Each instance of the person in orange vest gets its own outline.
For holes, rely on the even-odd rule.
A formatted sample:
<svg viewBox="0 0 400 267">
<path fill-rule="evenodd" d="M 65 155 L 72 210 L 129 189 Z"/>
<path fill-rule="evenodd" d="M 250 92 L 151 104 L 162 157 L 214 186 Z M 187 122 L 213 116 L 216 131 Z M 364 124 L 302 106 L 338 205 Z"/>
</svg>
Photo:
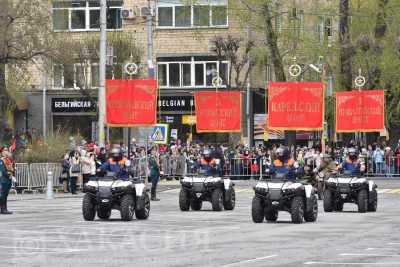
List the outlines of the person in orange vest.
<svg viewBox="0 0 400 267">
<path fill-rule="evenodd" d="M 129 178 L 129 174 L 128 173 L 125 169 L 125 163 L 127 159 L 123 156 L 121 149 L 117 147 L 114 147 L 110 152 L 110 157 L 107 162 L 103 163 L 99 169 L 103 172 L 111 172 L 119 178 L 123 179 L 127 179 Z"/>
<path fill-rule="evenodd" d="M 277 159 L 274 160 L 271 166 L 270 171 L 272 173 L 282 174 L 286 174 L 288 180 L 293 182 L 296 178 L 296 164 L 295 159 L 291 158 L 289 149 L 286 147 L 280 146 L 276 151 Z"/>
<path fill-rule="evenodd" d="M 218 165 L 219 165 L 216 159 L 214 159 L 211 155 L 211 151 L 208 149 L 204 149 L 200 160 L 198 166 L 198 168 L 206 172 L 206 175 L 211 175 L 218 174 L 219 172 Z"/>
</svg>

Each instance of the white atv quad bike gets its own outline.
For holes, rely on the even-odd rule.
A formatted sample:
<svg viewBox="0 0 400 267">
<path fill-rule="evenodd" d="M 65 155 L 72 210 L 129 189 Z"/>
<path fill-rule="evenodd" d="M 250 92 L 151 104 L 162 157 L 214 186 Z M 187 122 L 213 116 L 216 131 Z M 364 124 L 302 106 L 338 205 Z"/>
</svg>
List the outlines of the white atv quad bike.
<svg viewBox="0 0 400 267">
<path fill-rule="evenodd" d="M 291 219 L 293 223 L 301 223 L 305 220 L 307 222 L 313 222 L 317 220 L 318 212 L 318 205 L 317 196 L 312 185 L 296 181 L 297 182 L 288 182 L 285 174 L 276 174 L 268 179 L 260 180 L 254 188 L 255 192 L 252 203 L 252 216 L 253 222 L 258 223 L 263 222 L 264 218 L 269 222 L 274 222 L 277 220 L 279 211 L 285 211 L 291 213 Z"/>
<path fill-rule="evenodd" d="M 363 213 L 367 211 L 375 212 L 377 208 L 378 197 L 376 188 L 377 186 L 374 181 L 361 177 L 352 177 L 349 172 L 336 177 L 331 177 L 325 182 L 324 201 L 324 212 L 343 211 L 343 203 L 354 203 L 358 205 L 358 212 Z"/>
<path fill-rule="evenodd" d="M 99 218 L 105 220 L 110 218 L 112 209 L 120 210 L 121 219 L 125 221 L 132 221 L 134 213 L 137 219 L 146 219 L 149 217 L 150 209 L 150 198 L 143 179 L 141 178 L 131 178 L 128 180 L 122 180 L 110 175 L 103 177 L 97 177 L 90 180 L 84 187 L 85 194 L 83 198 L 82 209 L 84 219 L 88 221 L 94 220 L 96 213 Z"/>
<path fill-rule="evenodd" d="M 202 201 L 207 201 L 211 202 L 213 211 L 221 211 L 222 209 L 229 210 L 234 210 L 236 198 L 235 195 L 234 183 L 228 178 L 217 176 L 207 176 L 204 171 L 199 171 L 198 174 L 185 175 L 181 180 L 181 188 L 179 196 L 179 206 L 182 211 L 188 211 L 190 208 L 197 211 L 202 209 Z"/>
</svg>

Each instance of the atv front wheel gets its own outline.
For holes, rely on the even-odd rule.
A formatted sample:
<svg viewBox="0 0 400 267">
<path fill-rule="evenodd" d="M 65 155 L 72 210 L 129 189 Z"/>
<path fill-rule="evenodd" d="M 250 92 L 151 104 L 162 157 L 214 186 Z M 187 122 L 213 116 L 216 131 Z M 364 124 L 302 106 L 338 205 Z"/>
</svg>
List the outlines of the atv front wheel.
<svg viewBox="0 0 400 267">
<path fill-rule="evenodd" d="M 182 212 L 183 211 L 188 211 L 190 208 L 190 201 L 188 191 L 182 188 L 180 191 L 179 198 L 179 206 Z"/>
<path fill-rule="evenodd" d="M 134 213 L 135 209 L 135 203 L 134 199 L 132 195 L 124 195 L 121 200 L 121 219 L 124 221 L 131 221 L 133 218 Z"/>
<path fill-rule="evenodd" d="M 224 195 L 225 195 L 224 200 L 224 201 L 223 205 L 225 210 L 233 210 L 235 206 L 236 197 L 234 188 L 232 186 L 232 188 L 226 191 Z"/>
<path fill-rule="evenodd" d="M 85 194 L 83 198 L 82 205 L 82 212 L 84 220 L 89 221 L 93 221 L 95 217 L 96 213 L 95 209 L 95 205 L 93 203 L 92 198 L 89 194 Z"/>
<path fill-rule="evenodd" d="M 333 210 L 333 195 L 331 190 L 330 189 L 326 189 L 324 192 L 324 196 L 323 201 L 324 211 L 327 212 L 332 212 Z"/>
<path fill-rule="evenodd" d="M 360 190 L 357 197 L 358 211 L 358 212 L 363 213 L 365 213 L 367 211 L 368 205 L 368 194 L 367 190 L 363 189 L 364 190 Z"/>
<path fill-rule="evenodd" d="M 142 208 L 140 209 L 135 210 L 135 215 L 137 219 L 142 220 L 146 219 L 149 217 L 150 211 L 150 198 L 148 193 L 144 193 L 143 198 L 144 204 Z"/>
<path fill-rule="evenodd" d="M 299 196 L 297 196 L 292 200 L 291 207 L 291 218 L 293 223 L 299 224 L 303 222 L 304 218 L 304 210 L 305 208 L 304 201 L 303 197 Z"/>
<path fill-rule="evenodd" d="M 198 199 L 194 199 L 190 201 L 190 205 L 191 209 L 197 211 L 201 210 L 202 206 L 202 201 Z"/>
<path fill-rule="evenodd" d="M 218 188 L 214 190 L 211 195 L 211 199 L 212 209 L 215 211 L 221 211 L 223 208 L 223 201 L 224 201 L 223 197 L 223 193 L 221 189 Z"/>
<path fill-rule="evenodd" d="M 264 210 L 263 201 L 260 197 L 254 196 L 252 202 L 252 219 L 254 223 L 259 223 L 263 222 L 264 218 Z"/>
<path fill-rule="evenodd" d="M 106 208 L 108 209 L 102 208 L 104 209 L 99 208 L 97 212 L 97 215 L 100 219 L 104 220 L 108 220 L 111 216 L 111 209 Z"/>
<path fill-rule="evenodd" d="M 377 196 L 378 198 L 377 193 L 377 192 L 375 189 L 370 193 L 368 207 L 368 211 L 375 212 L 377 211 L 377 203 L 378 201 Z"/>
<path fill-rule="evenodd" d="M 315 194 L 310 197 L 312 198 L 311 205 L 313 206 L 309 207 L 307 205 L 306 210 L 306 211 L 304 214 L 304 218 L 306 222 L 314 222 L 317 220 L 318 214 L 318 202 L 317 197 Z"/>
</svg>

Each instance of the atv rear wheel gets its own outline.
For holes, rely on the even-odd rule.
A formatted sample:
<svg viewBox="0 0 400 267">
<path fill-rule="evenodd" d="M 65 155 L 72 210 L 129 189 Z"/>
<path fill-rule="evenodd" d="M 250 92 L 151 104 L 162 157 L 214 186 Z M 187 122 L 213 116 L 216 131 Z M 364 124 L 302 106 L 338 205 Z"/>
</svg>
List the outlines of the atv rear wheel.
<svg viewBox="0 0 400 267">
<path fill-rule="evenodd" d="M 297 196 L 293 198 L 291 205 L 291 218 L 293 223 L 299 224 L 303 222 L 304 218 L 304 210 L 305 208 L 304 201 L 303 197 L 299 196 Z"/>
<path fill-rule="evenodd" d="M 377 196 L 378 198 L 376 189 L 375 189 L 370 193 L 368 207 L 368 211 L 375 212 L 377 211 L 377 203 L 378 201 Z"/>
<path fill-rule="evenodd" d="M 226 191 L 225 192 L 224 202 L 223 205 L 225 210 L 233 210 L 235 206 L 236 197 L 234 188 L 232 186 L 232 188 Z"/>
<path fill-rule="evenodd" d="M 259 223 L 263 222 L 264 218 L 264 208 L 263 201 L 260 197 L 254 196 L 252 202 L 252 219 L 254 223 Z"/>
<path fill-rule="evenodd" d="M 315 194 L 311 196 L 312 200 L 312 207 L 306 207 L 306 211 L 304 214 L 304 218 L 306 222 L 314 222 L 317 220 L 318 214 L 318 202 L 317 197 Z"/>
<path fill-rule="evenodd" d="M 93 202 L 92 198 L 89 194 L 85 194 L 83 198 L 82 205 L 82 212 L 84 220 L 89 221 L 93 221 L 96 215 L 95 206 Z"/>
<path fill-rule="evenodd" d="M 269 209 L 265 209 L 265 219 L 269 222 L 276 222 L 278 218 L 278 210 L 274 209 L 275 208 L 271 208 Z"/>
<path fill-rule="evenodd" d="M 335 205 L 334 210 L 337 211 L 343 211 L 343 207 L 344 205 L 343 201 L 339 200 L 335 202 Z"/>
<path fill-rule="evenodd" d="M 327 212 L 332 212 L 333 210 L 333 195 L 331 190 L 330 189 L 326 189 L 324 192 L 324 196 L 323 201 L 324 211 Z"/>
<path fill-rule="evenodd" d="M 317 185 L 317 189 L 318 199 L 321 200 L 323 199 L 324 191 L 324 183 L 322 181 L 318 181 Z"/>
<path fill-rule="evenodd" d="M 121 200 L 121 205 L 120 203 L 121 209 L 121 219 L 124 221 L 130 221 L 134 218 L 133 217 L 135 210 L 135 203 L 134 199 L 132 195 L 124 195 Z"/>
<path fill-rule="evenodd" d="M 182 188 L 180 191 L 179 198 L 179 206 L 182 212 L 183 211 L 188 211 L 190 208 L 190 200 L 188 191 Z"/>
<path fill-rule="evenodd" d="M 140 209 L 135 210 L 135 214 L 137 219 L 142 220 L 146 219 L 149 217 L 150 211 L 150 198 L 148 193 L 144 193 L 143 197 L 144 199 L 144 204 L 142 208 Z"/>
<path fill-rule="evenodd" d="M 111 209 L 105 208 L 99 208 L 97 211 L 97 215 L 100 219 L 104 220 L 108 220 L 111 216 Z"/>
<path fill-rule="evenodd" d="M 211 195 L 211 199 L 212 209 L 215 211 L 221 211 L 223 208 L 223 201 L 224 201 L 223 197 L 223 193 L 221 189 L 218 188 L 214 190 Z"/>
<path fill-rule="evenodd" d="M 202 201 L 198 199 L 194 199 L 190 201 L 190 205 L 191 209 L 197 211 L 201 210 L 202 206 Z"/>
<path fill-rule="evenodd" d="M 368 205 L 368 194 L 367 190 L 363 189 L 364 190 L 360 190 L 357 197 L 358 211 L 358 212 L 363 213 L 365 213 L 367 211 Z"/>
</svg>

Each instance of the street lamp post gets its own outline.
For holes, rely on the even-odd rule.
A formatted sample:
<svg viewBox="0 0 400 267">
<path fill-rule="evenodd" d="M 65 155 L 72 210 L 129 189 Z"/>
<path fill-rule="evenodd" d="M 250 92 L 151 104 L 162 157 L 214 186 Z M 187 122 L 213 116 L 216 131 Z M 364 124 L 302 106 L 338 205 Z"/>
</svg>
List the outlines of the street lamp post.
<svg viewBox="0 0 400 267">
<path fill-rule="evenodd" d="M 106 9 L 106 0 L 100 0 L 100 49 L 99 72 L 99 80 L 98 103 L 98 110 L 99 114 L 98 119 L 98 142 L 100 147 L 105 147 L 105 131 L 104 127 L 105 123 L 106 108 L 105 97 L 105 90 L 106 68 L 106 30 L 107 26 Z"/>
</svg>

